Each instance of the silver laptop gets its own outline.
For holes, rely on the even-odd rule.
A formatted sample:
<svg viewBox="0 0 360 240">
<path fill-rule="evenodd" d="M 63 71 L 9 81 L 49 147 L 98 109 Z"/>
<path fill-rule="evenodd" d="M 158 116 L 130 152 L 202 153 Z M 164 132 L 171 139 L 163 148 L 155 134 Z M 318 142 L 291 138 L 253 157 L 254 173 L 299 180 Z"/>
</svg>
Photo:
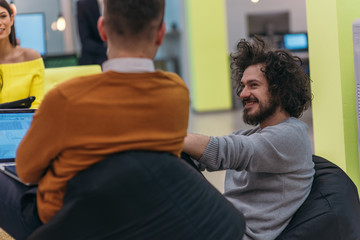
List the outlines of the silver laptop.
<svg viewBox="0 0 360 240">
<path fill-rule="evenodd" d="M 11 177 L 19 181 L 21 180 L 17 176 L 16 172 L 15 163 L 16 152 L 19 145 L 29 128 L 31 124 L 33 116 L 35 109 L 0 109 L 0 170 Z M 23 183 L 27 185 L 32 185 L 27 183 Z"/>
</svg>

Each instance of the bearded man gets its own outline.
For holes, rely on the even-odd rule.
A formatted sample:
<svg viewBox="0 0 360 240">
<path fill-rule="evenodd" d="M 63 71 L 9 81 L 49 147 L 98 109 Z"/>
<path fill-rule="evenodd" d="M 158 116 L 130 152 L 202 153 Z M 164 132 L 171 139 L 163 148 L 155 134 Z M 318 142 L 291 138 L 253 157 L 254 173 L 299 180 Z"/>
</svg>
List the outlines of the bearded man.
<svg viewBox="0 0 360 240">
<path fill-rule="evenodd" d="M 298 119 L 307 108 L 311 100 L 310 79 L 301 67 L 301 60 L 283 50 L 269 50 L 261 37 L 256 37 L 251 41 L 241 40 L 237 46 L 237 51 L 231 54 L 232 60 L 231 66 L 233 79 L 237 86 L 237 93 L 244 105 L 243 118 L 245 123 L 258 126 L 250 130 L 239 130 L 227 136 L 215 137 L 189 133 L 185 140 L 184 152 L 188 154 L 211 171 L 222 170 L 227 170 L 225 182 L 225 196 L 238 210 L 244 214 L 246 221 L 246 232 L 243 239 L 274 239 L 283 231 L 296 211 L 305 200 L 310 191 L 314 173 L 311 145 L 307 133 L 308 126 Z"/>
</svg>

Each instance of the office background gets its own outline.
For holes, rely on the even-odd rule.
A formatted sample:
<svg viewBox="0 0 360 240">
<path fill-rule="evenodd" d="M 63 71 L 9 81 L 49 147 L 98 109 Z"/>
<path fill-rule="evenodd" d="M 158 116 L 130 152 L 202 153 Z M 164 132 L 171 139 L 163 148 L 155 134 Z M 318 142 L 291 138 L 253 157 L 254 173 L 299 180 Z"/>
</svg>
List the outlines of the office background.
<svg viewBox="0 0 360 240">
<path fill-rule="evenodd" d="M 234 48 L 239 39 L 249 37 L 252 30 L 256 32 L 249 22 L 252 17 L 275 17 L 283 14 L 287 15 L 287 23 L 284 27 L 290 33 L 305 32 L 309 33 L 309 53 L 301 53 L 304 60 L 310 55 L 310 75 L 313 80 L 312 87 L 314 98 L 311 119 L 314 123 L 314 152 L 333 161 L 345 170 L 359 187 L 359 162 L 356 129 L 354 77 L 351 34 L 351 22 L 356 18 L 360 18 L 360 3 L 355 0 L 320 0 L 315 2 L 310 0 L 261 0 L 257 3 L 253 3 L 249 0 L 166 0 L 166 10 L 165 21 L 167 25 L 167 33 L 164 43 L 156 58 L 159 67 L 178 72 L 185 80 L 191 91 L 193 114 L 206 114 L 210 112 L 231 111 L 241 107 L 233 92 L 230 79 L 229 66 L 229 54 Z M 46 51 L 44 58 L 52 59 L 66 55 L 75 56 L 81 51 L 76 28 L 75 5 L 76 0 L 14 0 L 19 14 L 41 12 L 45 14 L 45 29 Z M 52 25 L 60 15 L 64 16 L 67 24 L 64 31 L 52 30 Z M 277 33 L 276 24 L 264 26 L 266 33 Z M 214 122 L 214 125 L 222 124 Z"/>
</svg>

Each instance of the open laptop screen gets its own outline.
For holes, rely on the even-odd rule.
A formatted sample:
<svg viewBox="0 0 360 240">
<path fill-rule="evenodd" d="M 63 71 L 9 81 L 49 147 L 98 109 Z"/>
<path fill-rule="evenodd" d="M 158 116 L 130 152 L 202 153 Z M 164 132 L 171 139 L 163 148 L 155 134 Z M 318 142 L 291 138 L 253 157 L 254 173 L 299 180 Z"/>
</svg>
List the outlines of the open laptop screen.
<svg viewBox="0 0 360 240">
<path fill-rule="evenodd" d="M 25 135 L 31 124 L 32 118 L 35 111 L 30 109 L 28 110 L 0 110 L 0 162 L 14 161 L 16 154 L 17 149 L 21 141 Z"/>
</svg>

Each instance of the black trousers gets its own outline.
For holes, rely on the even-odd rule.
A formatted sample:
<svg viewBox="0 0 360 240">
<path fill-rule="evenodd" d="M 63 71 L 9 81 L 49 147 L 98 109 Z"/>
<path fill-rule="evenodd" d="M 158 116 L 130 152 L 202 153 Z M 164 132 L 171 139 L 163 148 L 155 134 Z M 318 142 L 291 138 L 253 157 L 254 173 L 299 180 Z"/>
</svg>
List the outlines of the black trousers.
<svg viewBox="0 0 360 240">
<path fill-rule="evenodd" d="M 0 172 L 0 227 L 2 228 L 15 239 L 18 240 L 26 239 L 27 236 L 37 228 L 42 225 L 37 213 L 36 198 L 37 187 L 29 187 L 15 180 Z"/>
</svg>

